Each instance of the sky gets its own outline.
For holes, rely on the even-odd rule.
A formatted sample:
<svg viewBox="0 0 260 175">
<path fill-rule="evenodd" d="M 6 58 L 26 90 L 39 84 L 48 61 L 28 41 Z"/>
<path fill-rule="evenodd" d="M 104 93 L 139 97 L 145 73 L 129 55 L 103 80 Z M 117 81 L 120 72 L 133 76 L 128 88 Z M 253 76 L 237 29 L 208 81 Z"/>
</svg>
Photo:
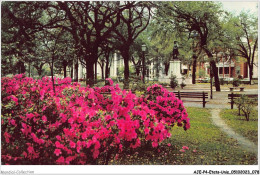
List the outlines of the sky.
<svg viewBox="0 0 260 175">
<path fill-rule="evenodd" d="M 222 1 L 223 7 L 224 9 L 228 11 L 233 12 L 236 14 L 238 14 L 242 11 L 244 10 L 245 11 L 250 10 L 251 13 L 255 13 L 258 14 L 258 10 L 257 7 L 258 1 L 248 1 L 244 0 L 246 1 Z"/>
</svg>

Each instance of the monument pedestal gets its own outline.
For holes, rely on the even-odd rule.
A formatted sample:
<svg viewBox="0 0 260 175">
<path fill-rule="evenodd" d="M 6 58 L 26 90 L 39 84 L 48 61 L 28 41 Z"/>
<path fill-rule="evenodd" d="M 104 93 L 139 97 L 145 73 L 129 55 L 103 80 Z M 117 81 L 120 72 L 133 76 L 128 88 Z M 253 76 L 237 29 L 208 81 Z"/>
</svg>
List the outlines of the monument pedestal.
<svg viewBox="0 0 260 175">
<path fill-rule="evenodd" d="M 170 83 L 170 80 L 172 76 L 176 76 L 176 78 L 178 82 L 178 84 L 181 84 L 182 83 L 181 66 L 181 61 L 179 60 L 171 60 L 170 63 L 167 77 L 166 74 L 164 72 L 160 71 L 159 73 L 159 77 L 158 81 L 164 83 Z"/>
<path fill-rule="evenodd" d="M 169 74 L 169 78 L 173 77 L 171 76 L 176 76 L 177 80 L 178 80 L 178 84 L 181 84 L 182 82 L 181 67 L 181 61 L 179 60 L 172 60 L 171 62 L 170 60 Z"/>
</svg>

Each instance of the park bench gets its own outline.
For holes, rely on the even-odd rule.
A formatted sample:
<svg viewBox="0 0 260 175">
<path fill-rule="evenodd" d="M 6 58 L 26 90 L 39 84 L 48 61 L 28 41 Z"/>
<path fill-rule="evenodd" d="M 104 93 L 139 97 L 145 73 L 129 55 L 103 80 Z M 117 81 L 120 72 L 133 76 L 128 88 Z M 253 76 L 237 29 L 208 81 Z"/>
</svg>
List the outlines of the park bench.
<svg viewBox="0 0 260 175">
<path fill-rule="evenodd" d="M 231 92 L 232 91 L 235 89 L 238 89 L 239 88 L 241 92 L 245 90 L 243 89 L 246 87 L 229 87 Z"/>
<path fill-rule="evenodd" d="M 232 100 L 230 101 L 231 105 L 231 109 L 233 109 L 234 104 L 234 100 L 241 97 L 243 95 L 247 96 L 249 98 L 253 99 L 258 100 L 258 94 L 238 94 L 230 93 L 232 94 L 228 94 L 228 99 Z M 240 109 L 239 110 L 240 112 Z"/>
<path fill-rule="evenodd" d="M 206 101 L 207 102 L 209 102 L 205 100 L 208 99 L 208 93 L 203 91 L 204 92 L 186 92 L 176 91 L 174 92 L 176 96 L 176 97 L 180 99 L 185 102 L 185 101 L 188 102 L 202 102 L 203 104 L 203 108 L 205 108 Z M 186 99 L 187 98 L 196 99 L 202 99 L 200 100 L 190 100 Z M 183 99 L 181 98 L 186 98 L 185 99 Z"/>
</svg>

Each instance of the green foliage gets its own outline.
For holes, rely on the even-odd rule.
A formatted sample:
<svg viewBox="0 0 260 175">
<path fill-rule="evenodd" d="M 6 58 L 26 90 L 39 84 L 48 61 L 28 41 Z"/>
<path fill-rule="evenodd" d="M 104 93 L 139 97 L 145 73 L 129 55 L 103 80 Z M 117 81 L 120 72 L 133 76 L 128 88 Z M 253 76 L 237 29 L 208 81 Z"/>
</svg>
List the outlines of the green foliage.
<svg viewBox="0 0 260 175">
<path fill-rule="evenodd" d="M 132 87 L 131 88 L 132 92 L 138 91 L 140 93 L 145 93 L 147 91 L 147 87 L 151 86 L 152 85 L 156 83 L 153 82 L 143 83 L 143 81 L 138 81 L 134 83 L 132 83 Z"/>
<path fill-rule="evenodd" d="M 236 78 L 234 78 L 232 83 L 234 87 L 238 87 L 239 86 L 241 82 L 240 83 L 240 79 Z"/>
<path fill-rule="evenodd" d="M 174 89 L 178 86 L 178 84 L 177 77 L 175 75 L 171 77 L 170 80 L 170 87 Z"/>
<path fill-rule="evenodd" d="M 225 84 L 225 80 L 222 78 L 218 79 L 220 80 L 220 85 L 224 85 Z"/>
<path fill-rule="evenodd" d="M 180 85 L 182 89 L 186 86 L 186 85 L 183 81 Z"/>
<path fill-rule="evenodd" d="M 167 83 L 161 83 L 159 84 L 165 87 L 170 85 Z"/>
<path fill-rule="evenodd" d="M 203 69 L 199 69 L 199 72 L 198 70 L 197 75 L 200 77 L 198 78 L 202 78 L 205 77 L 206 73 L 207 72 Z"/>
<path fill-rule="evenodd" d="M 242 110 L 246 119 L 246 121 L 249 121 L 250 114 L 254 108 L 256 105 L 257 107 L 257 99 L 247 97 L 246 95 L 242 95 L 241 97 L 234 100 L 234 101 L 237 106 L 239 110 L 239 116 L 240 114 L 240 110 Z"/>
</svg>

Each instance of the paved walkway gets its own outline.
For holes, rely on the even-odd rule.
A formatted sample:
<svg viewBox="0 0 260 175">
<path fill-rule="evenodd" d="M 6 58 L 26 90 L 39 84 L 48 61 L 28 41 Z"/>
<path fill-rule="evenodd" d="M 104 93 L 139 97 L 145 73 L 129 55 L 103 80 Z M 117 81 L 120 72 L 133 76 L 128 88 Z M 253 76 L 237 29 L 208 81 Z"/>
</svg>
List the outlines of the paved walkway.
<svg viewBox="0 0 260 175">
<path fill-rule="evenodd" d="M 258 149 L 257 145 L 252 142 L 244 137 L 238 134 L 234 131 L 226 124 L 225 124 L 224 120 L 221 119 L 219 115 L 220 111 L 220 109 L 212 109 L 211 111 L 212 115 L 211 117 L 214 124 L 217 126 L 229 136 L 237 140 L 240 145 L 246 150 L 250 152 L 252 152 L 258 155 Z"/>
</svg>

